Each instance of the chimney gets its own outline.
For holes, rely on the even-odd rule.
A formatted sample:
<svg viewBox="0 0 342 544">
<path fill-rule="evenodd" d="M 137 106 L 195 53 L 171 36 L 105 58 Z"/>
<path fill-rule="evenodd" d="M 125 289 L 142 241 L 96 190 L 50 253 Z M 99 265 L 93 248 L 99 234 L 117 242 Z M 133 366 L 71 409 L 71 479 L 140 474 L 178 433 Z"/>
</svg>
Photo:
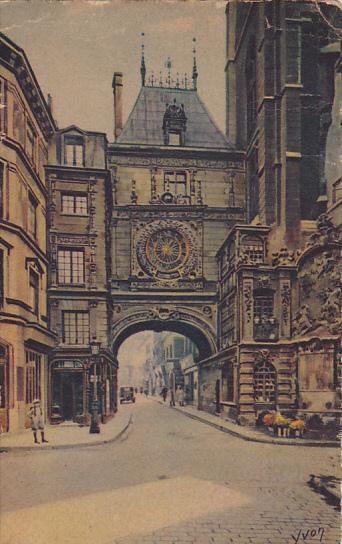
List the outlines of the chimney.
<svg viewBox="0 0 342 544">
<path fill-rule="evenodd" d="M 117 140 L 122 131 L 123 125 L 122 98 L 123 74 L 120 72 L 114 72 L 112 86 L 113 90 L 114 102 L 114 141 L 118 141 Z"/>
</svg>

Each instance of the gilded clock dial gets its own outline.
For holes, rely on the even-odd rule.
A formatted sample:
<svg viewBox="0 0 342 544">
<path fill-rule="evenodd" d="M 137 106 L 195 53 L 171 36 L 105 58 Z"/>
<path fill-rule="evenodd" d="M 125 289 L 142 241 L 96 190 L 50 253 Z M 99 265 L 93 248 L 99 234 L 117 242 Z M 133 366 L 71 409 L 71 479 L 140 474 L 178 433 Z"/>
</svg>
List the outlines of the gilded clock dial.
<svg viewBox="0 0 342 544">
<path fill-rule="evenodd" d="M 146 257 L 149 263 L 158 271 L 170 272 L 174 272 L 184 265 L 188 258 L 189 252 L 189 246 L 188 242 L 178 231 L 171 229 L 165 229 L 154 232 L 146 241 Z"/>
</svg>

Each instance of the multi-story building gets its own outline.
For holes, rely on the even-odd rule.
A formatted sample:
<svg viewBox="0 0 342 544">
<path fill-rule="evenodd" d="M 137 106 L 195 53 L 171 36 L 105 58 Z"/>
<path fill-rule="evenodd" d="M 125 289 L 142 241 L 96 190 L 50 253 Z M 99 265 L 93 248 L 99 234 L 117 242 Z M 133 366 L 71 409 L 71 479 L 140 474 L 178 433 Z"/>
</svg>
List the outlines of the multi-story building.
<svg viewBox="0 0 342 544">
<path fill-rule="evenodd" d="M 163 386 L 171 387 L 171 383 L 184 387 L 186 387 L 187 401 L 192 402 L 194 397 L 194 374 L 197 368 L 196 363 L 198 360 L 198 349 L 195 344 L 189 338 L 177 333 L 167 331 L 160 333 L 155 333 L 153 347 L 153 354 L 151 358 L 153 365 L 153 373 L 156 385 L 155 388 L 159 394 Z"/>
<path fill-rule="evenodd" d="M 55 343 L 55 335 L 50 331 L 47 304 L 47 288 L 48 262 L 46 248 L 46 222 L 48 191 L 45 179 L 44 167 L 48 159 L 48 140 L 57 128 L 24 51 L 0 33 L 0 426 L 3 431 L 14 431 L 24 428 L 28 423 L 26 415 L 33 400 L 38 397 L 46 408 L 47 396 L 47 353 Z"/>
<path fill-rule="evenodd" d="M 339 358 L 341 327 L 341 252 L 342 248 L 340 182 L 340 148 L 337 142 L 337 132 L 340 128 L 338 105 L 341 66 L 339 60 L 340 44 L 335 30 L 340 12 L 334 5 L 284 1 L 247 2 L 230 2 L 227 6 L 227 131 L 230 141 L 246 151 L 247 225 L 235 225 L 218 253 L 220 276 L 218 334 L 221 352 L 207 363 L 213 374 L 202 376 L 202 383 L 210 381 L 211 393 L 203 392 L 207 404 L 215 394 L 216 405 L 242 424 L 254 423 L 266 410 L 297 411 L 309 420 L 313 416 L 325 419 L 336 416 L 340 405 Z"/>
<path fill-rule="evenodd" d="M 100 414 L 103 422 L 115 412 L 117 404 L 117 364 L 110 349 L 110 327 L 111 307 L 108 288 L 110 273 L 110 253 L 111 193 L 109 173 L 106 168 L 106 138 L 104 134 L 84 131 L 74 126 L 55 132 L 51 141 L 47 171 L 49 190 L 49 255 L 51 272 L 49 286 L 49 302 L 51 314 L 51 326 L 58 334 L 59 341 L 49 358 L 49 414 L 51 421 L 70 420 L 85 423 L 89 421 L 90 406 L 94 383 L 97 383 Z M 101 343 L 100 353 L 95 360 L 91 355 L 90 345 L 95 340 Z"/>
</svg>

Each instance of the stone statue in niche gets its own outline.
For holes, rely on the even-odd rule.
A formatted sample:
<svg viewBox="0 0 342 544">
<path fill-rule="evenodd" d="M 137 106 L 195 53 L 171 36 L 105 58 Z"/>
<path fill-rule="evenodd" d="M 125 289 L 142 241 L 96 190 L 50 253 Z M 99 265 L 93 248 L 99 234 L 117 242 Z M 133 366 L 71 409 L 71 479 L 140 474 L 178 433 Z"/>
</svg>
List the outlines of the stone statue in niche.
<svg viewBox="0 0 342 544">
<path fill-rule="evenodd" d="M 340 318 L 341 318 L 342 296 L 342 290 L 340 286 L 336 286 L 332 288 L 327 288 L 321 295 L 324 301 L 321 311 L 321 315 L 323 319 L 329 322 L 333 322 Z"/>
<path fill-rule="evenodd" d="M 294 319 L 292 324 L 293 326 L 293 334 L 301 334 L 305 333 L 309 331 L 313 328 L 314 321 L 307 305 L 302 305 L 297 311 Z"/>
</svg>

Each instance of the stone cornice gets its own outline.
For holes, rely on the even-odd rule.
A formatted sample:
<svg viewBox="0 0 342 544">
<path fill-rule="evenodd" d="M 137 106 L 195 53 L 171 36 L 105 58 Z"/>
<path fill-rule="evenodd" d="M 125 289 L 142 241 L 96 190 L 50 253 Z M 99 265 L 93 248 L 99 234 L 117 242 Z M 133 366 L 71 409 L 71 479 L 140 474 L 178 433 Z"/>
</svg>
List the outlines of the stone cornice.
<svg viewBox="0 0 342 544">
<path fill-rule="evenodd" d="M 41 129 L 47 140 L 57 128 L 40 87 L 24 51 L 0 31 L 1 54 L 0 63 L 14 73 L 22 90 Z"/>
</svg>

